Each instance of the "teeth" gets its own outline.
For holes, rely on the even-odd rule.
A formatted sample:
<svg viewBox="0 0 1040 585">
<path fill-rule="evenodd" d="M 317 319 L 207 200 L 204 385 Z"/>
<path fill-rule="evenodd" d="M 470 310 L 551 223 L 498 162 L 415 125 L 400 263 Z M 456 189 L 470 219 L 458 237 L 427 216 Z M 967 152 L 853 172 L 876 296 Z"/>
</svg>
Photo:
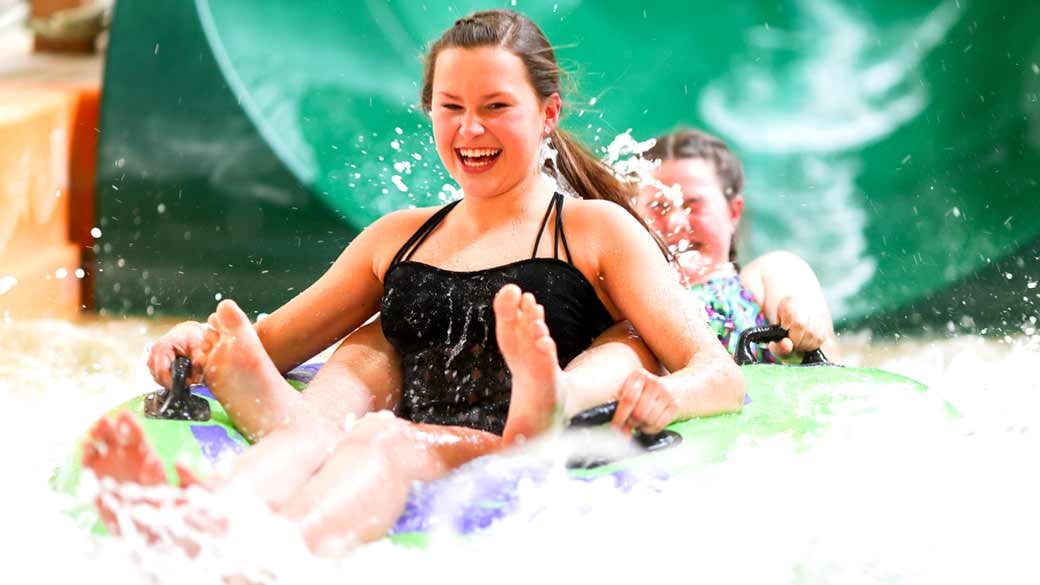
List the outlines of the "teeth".
<svg viewBox="0 0 1040 585">
<path fill-rule="evenodd" d="M 483 148 L 468 149 L 470 148 L 460 148 L 458 150 L 461 155 L 465 157 L 483 157 L 497 155 L 500 151 L 500 149 Z"/>
</svg>

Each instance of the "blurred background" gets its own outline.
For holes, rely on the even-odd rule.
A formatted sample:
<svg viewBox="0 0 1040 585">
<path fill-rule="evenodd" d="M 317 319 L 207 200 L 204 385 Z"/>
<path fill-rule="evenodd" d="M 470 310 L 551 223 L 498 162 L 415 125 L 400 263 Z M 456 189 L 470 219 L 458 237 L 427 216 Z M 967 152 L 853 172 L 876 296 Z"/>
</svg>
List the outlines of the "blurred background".
<svg viewBox="0 0 1040 585">
<path fill-rule="evenodd" d="M 416 107 L 423 49 L 444 27 L 471 10 L 517 2 L 150 1 L 2 0 L 0 12 L 0 312 L 15 317 L 95 312 L 105 315 L 205 315 L 220 297 L 233 296 L 252 313 L 271 311 L 317 277 L 357 232 L 381 214 L 404 206 L 434 204 L 451 196 L 455 187 L 436 159 L 426 119 Z M 667 1 L 637 3 L 560 0 L 517 5 L 544 28 L 573 79 L 563 123 L 602 151 L 621 132 L 643 140 L 683 124 L 702 127 L 727 139 L 746 163 L 748 208 L 742 251 L 745 260 L 770 249 L 789 249 L 807 258 L 819 274 L 837 318 L 845 329 L 869 327 L 878 332 L 952 331 L 1017 332 L 1035 314 L 1040 246 L 1040 40 L 1035 31 L 1040 5 L 1030 2 L 750 0 L 719 9 L 714 3 Z"/>
</svg>

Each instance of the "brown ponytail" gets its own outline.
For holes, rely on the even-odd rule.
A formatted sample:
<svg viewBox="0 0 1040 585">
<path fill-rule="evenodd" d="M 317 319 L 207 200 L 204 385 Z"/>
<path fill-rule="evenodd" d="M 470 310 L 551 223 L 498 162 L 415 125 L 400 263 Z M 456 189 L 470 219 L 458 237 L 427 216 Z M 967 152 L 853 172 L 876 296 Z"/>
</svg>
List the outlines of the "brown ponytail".
<svg viewBox="0 0 1040 585">
<path fill-rule="evenodd" d="M 602 161 L 597 158 L 578 140 L 564 130 L 557 128 L 551 134 L 551 141 L 558 154 L 557 159 L 558 169 L 553 169 L 551 163 L 546 162 L 546 169 L 563 178 L 582 199 L 600 199 L 610 201 L 622 207 L 644 227 L 653 238 L 666 257 L 671 260 L 671 254 L 662 238 L 646 224 L 645 220 L 635 209 L 632 204 L 637 194 L 635 186 L 631 183 L 621 181 Z"/>
<path fill-rule="evenodd" d="M 554 52 L 543 32 L 527 16 L 508 10 L 491 10 L 477 12 L 456 21 L 430 48 L 425 60 L 423 81 L 420 94 L 422 109 L 429 114 L 432 104 L 432 86 L 436 59 L 440 51 L 447 48 L 470 48 L 493 46 L 504 48 L 521 58 L 525 65 L 531 85 L 542 99 L 561 92 L 560 80 L 562 72 L 555 58 Z M 632 203 L 636 195 L 636 186 L 621 181 L 578 140 L 558 127 L 551 133 L 551 141 L 558 153 L 556 170 L 547 163 L 547 170 L 565 180 L 583 199 L 604 199 L 618 204 L 639 222 L 654 239 L 666 257 L 672 258 L 665 243 L 646 223 L 634 208 Z"/>
</svg>

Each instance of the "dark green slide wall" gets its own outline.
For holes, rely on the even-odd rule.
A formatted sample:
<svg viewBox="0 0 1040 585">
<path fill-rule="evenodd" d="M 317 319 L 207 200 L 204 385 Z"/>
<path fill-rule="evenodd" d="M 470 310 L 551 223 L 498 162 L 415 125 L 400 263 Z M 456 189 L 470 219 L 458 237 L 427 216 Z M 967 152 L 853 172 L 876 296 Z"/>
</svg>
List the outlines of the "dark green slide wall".
<svg viewBox="0 0 1040 585">
<path fill-rule="evenodd" d="M 627 129 L 640 141 L 681 124 L 699 126 L 724 137 L 746 161 L 748 214 L 741 252 L 743 258 L 781 247 L 805 256 L 821 276 L 836 314 L 845 324 L 900 329 L 921 325 L 1016 326 L 1035 312 L 1040 246 L 1040 39 L 1035 30 L 1040 4 L 960 0 L 903 2 L 818 0 L 679 1 L 353 2 L 231 0 L 190 2 L 123 0 L 117 4 L 105 73 L 98 181 L 99 268 L 97 298 L 102 311 L 180 314 L 208 312 L 218 295 L 236 298 L 251 311 L 270 311 L 316 278 L 357 231 L 388 210 L 437 203 L 455 195 L 432 147 L 428 122 L 416 109 L 422 49 L 458 17 L 479 8 L 516 7 L 543 27 L 577 87 L 568 97 L 564 124 L 602 148 Z"/>
</svg>

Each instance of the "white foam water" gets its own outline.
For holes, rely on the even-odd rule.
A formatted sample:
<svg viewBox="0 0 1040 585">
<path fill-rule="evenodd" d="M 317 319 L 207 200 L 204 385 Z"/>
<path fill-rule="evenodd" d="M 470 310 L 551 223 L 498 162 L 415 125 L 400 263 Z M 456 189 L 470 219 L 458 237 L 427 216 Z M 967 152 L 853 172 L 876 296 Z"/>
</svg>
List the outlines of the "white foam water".
<svg viewBox="0 0 1040 585">
<path fill-rule="evenodd" d="M 911 396 L 886 398 L 879 417 L 836 412 L 834 430 L 805 450 L 785 436 L 739 445 L 726 461 L 664 481 L 649 478 L 623 493 L 610 482 L 575 483 L 554 475 L 545 481 L 520 483 L 518 510 L 474 538 L 460 540 L 436 533 L 428 549 L 410 549 L 379 541 L 333 561 L 313 558 L 286 524 L 245 498 L 230 496 L 211 504 L 235 518 L 225 536 L 195 533 L 203 553 L 191 560 L 178 546 L 148 547 L 139 539 L 94 538 L 62 512 L 68 502 L 47 487 L 48 474 L 67 456 L 76 437 L 104 410 L 150 387 L 142 358 L 146 343 L 168 326 L 142 321 L 96 321 L 74 325 L 48 321 L 0 322 L 0 391 L 3 398 L 0 427 L 7 467 L 0 507 L 0 544 L 7 552 L 3 573 L 46 581 L 65 579 L 127 583 L 223 582 L 231 576 L 252 582 L 329 583 L 391 579 L 395 582 L 519 582 L 533 579 L 656 580 L 727 583 L 920 583 L 1037 582 L 1040 571 L 1032 557 L 1040 520 L 1037 424 L 1040 384 L 1035 375 L 1038 341 L 1034 335 L 998 340 L 961 335 L 944 339 L 869 342 L 869 335 L 845 336 L 848 364 L 886 368 L 924 381 L 963 415 L 955 421 L 933 416 L 935 403 Z M 150 521 L 189 531 L 153 510 Z M 545 446 L 529 446 L 527 456 L 537 456 Z M 448 497 L 438 505 L 448 509 L 459 504 Z"/>
</svg>

